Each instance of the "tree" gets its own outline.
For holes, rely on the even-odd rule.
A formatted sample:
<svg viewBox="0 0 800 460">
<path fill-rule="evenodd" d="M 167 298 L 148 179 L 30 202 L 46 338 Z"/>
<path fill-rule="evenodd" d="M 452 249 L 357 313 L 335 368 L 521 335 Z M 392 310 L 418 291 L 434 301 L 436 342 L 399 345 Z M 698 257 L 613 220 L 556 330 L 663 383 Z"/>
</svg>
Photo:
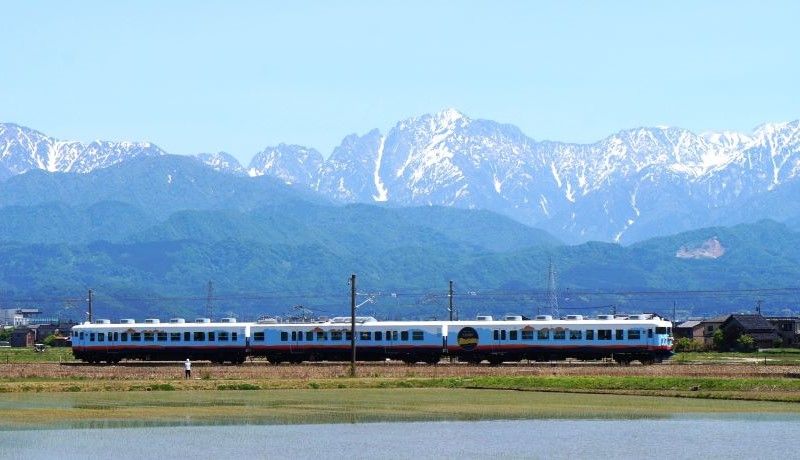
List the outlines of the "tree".
<svg viewBox="0 0 800 460">
<path fill-rule="evenodd" d="M 13 333 L 13 328 L 0 327 L 0 341 L 10 341 L 11 337 Z"/>
<path fill-rule="evenodd" d="M 53 346 L 54 340 L 55 342 L 56 336 L 53 334 L 48 335 L 43 341 L 43 344 L 49 346 Z"/>
<path fill-rule="evenodd" d="M 752 336 L 744 334 L 736 340 L 737 347 L 740 351 L 747 352 L 751 352 L 756 350 L 756 345 L 755 341 Z"/>
<path fill-rule="evenodd" d="M 725 338 L 724 334 L 722 330 L 718 328 L 714 332 L 712 338 L 713 346 L 716 351 L 723 351 L 725 348 Z"/>
</svg>

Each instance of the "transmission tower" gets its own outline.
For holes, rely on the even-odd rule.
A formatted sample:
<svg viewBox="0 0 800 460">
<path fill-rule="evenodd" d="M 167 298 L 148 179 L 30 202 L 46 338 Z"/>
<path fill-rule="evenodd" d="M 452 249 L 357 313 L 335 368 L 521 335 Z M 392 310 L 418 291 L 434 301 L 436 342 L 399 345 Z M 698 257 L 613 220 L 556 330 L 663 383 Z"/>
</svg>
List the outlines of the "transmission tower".
<svg viewBox="0 0 800 460">
<path fill-rule="evenodd" d="M 551 312 L 551 315 L 555 318 L 559 317 L 558 295 L 557 288 L 557 275 L 554 264 L 551 257 L 549 261 L 548 280 L 547 291 L 548 289 L 548 306 Z"/>
<path fill-rule="evenodd" d="M 214 290 L 212 281 L 208 281 L 207 288 L 206 314 L 206 318 L 213 319 L 213 294 Z"/>
</svg>

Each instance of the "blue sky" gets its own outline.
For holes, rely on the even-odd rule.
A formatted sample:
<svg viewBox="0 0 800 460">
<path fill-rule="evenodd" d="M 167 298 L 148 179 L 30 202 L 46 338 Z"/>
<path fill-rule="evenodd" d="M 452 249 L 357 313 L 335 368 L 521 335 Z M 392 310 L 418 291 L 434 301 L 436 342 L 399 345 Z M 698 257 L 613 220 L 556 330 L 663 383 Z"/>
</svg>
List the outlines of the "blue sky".
<svg viewBox="0 0 800 460">
<path fill-rule="evenodd" d="M 515 124 L 533 138 L 589 143 L 624 128 L 669 124 L 699 131 L 726 129 L 748 131 L 761 122 L 793 120 L 800 117 L 800 40 L 796 32 L 800 2 L 638 2 L 412 2 L 199 2 L 5 2 L 0 53 L 0 121 L 20 123 L 61 139 L 151 140 L 171 153 L 186 154 L 223 150 L 246 162 L 259 150 L 282 141 L 315 147 L 327 156 L 347 133 L 363 133 L 376 127 L 385 132 L 401 119 L 452 106 L 471 116 Z"/>
</svg>

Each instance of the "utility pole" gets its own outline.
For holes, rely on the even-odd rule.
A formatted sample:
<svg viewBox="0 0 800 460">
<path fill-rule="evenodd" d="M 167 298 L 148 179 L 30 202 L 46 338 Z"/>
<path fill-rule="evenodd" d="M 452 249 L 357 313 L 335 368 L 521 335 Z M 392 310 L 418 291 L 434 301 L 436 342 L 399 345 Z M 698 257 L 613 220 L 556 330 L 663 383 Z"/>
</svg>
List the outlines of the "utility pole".
<svg viewBox="0 0 800 460">
<path fill-rule="evenodd" d="M 88 319 L 90 323 L 93 321 L 93 290 L 89 288 L 88 293 Z"/>
<path fill-rule="evenodd" d="M 209 319 L 213 319 L 213 283 L 209 279 L 207 286 L 207 294 L 206 311 L 206 315 Z"/>
<path fill-rule="evenodd" d="M 673 301 L 673 305 L 672 320 L 674 323 L 676 320 L 676 301 Z"/>
<path fill-rule="evenodd" d="M 554 264 L 553 264 L 552 257 L 549 262 L 548 279 L 548 306 L 553 317 L 558 319 L 559 315 L 558 297 L 557 286 L 557 276 Z"/>
<path fill-rule="evenodd" d="M 453 322 L 453 312 L 454 314 L 453 307 L 453 282 L 451 279 L 449 282 L 449 320 Z"/>
<path fill-rule="evenodd" d="M 356 299 L 356 275 L 352 274 L 350 279 L 351 293 L 351 354 L 350 377 L 356 377 L 356 359 L 355 330 L 355 321 Z"/>
<path fill-rule="evenodd" d="M 756 309 L 756 313 L 760 315 L 761 313 L 761 309 L 763 301 L 764 300 L 759 299 L 758 301 L 757 299 Z"/>
</svg>

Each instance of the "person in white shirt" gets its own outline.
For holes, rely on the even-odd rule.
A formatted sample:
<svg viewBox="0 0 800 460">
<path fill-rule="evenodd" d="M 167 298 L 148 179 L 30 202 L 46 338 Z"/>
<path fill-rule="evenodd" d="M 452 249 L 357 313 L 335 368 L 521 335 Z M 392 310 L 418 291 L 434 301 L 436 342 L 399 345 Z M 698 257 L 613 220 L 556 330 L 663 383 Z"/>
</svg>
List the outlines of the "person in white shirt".
<svg viewBox="0 0 800 460">
<path fill-rule="evenodd" d="M 187 379 L 191 378 L 191 363 L 189 359 L 187 358 L 184 364 L 185 374 L 185 379 Z"/>
</svg>

